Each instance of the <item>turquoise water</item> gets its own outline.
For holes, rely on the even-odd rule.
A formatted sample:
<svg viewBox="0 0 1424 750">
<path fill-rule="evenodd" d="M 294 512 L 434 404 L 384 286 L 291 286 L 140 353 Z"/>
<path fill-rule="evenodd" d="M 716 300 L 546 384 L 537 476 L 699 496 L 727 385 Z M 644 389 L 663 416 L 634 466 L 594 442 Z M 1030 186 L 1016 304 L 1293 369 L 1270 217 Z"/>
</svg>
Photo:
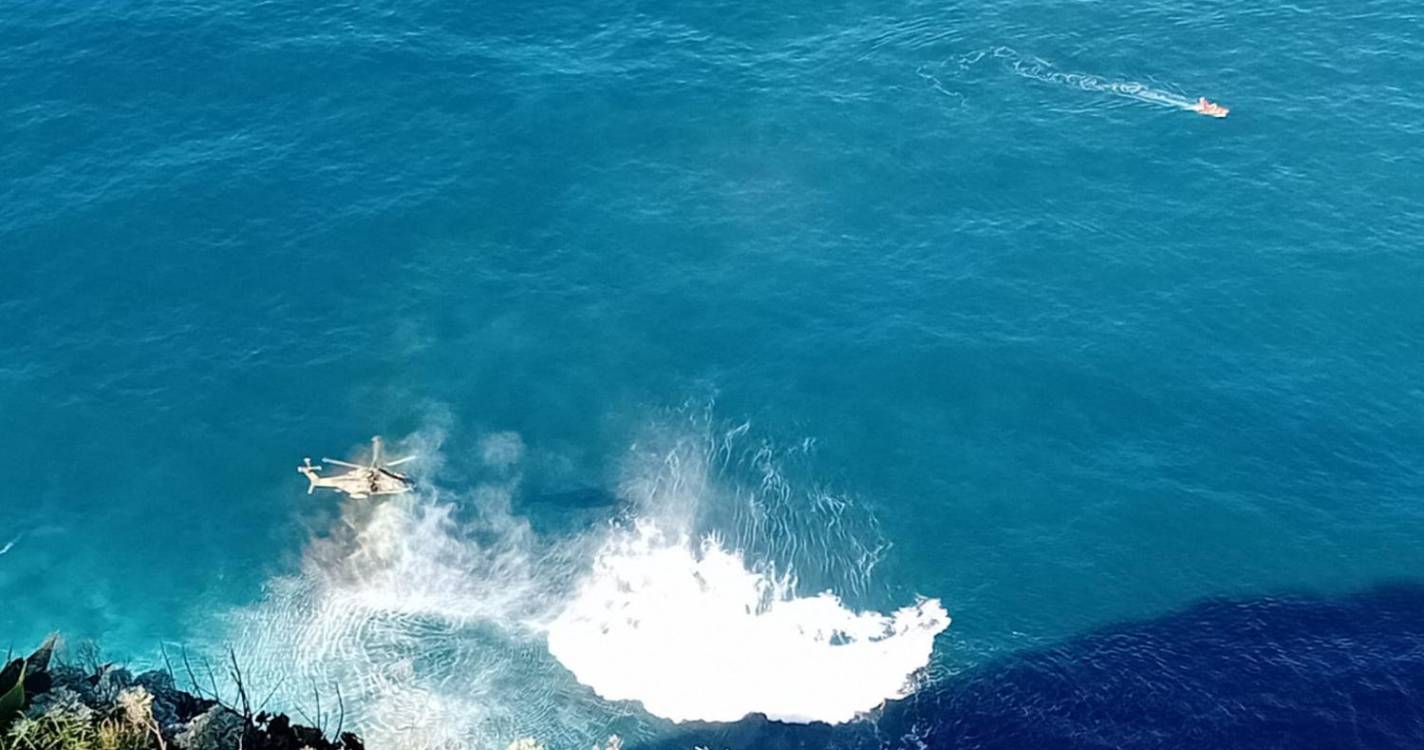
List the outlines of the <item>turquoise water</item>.
<svg viewBox="0 0 1424 750">
<path fill-rule="evenodd" d="M 612 730 L 650 741 L 674 730 L 634 701 L 604 701 L 547 650 L 547 629 L 613 530 L 672 513 L 693 539 L 713 533 L 753 571 L 798 574 L 800 595 L 834 590 L 851 609 L 888 612 L 931 596 L 954 620 L 935 640 L 924 685 L 952 685 L 958 675 L 1117 624 L 1174 615 L 1206 598 L 1349 594 L 1424 570 L 1424 263 L 1420 257 L 1424 109 L 1413 84 L 1424 64 L 1424 26 L 1413 4 L 1078 3 L 721 5 L 708 3 L 259 5 L 216 3 L 2 3 L 0 125 L 0 469 L 11 485 L 0 525 L 0 632 L 24 644 L 55 628 L 142 660 L 163 644 L 235 645 L 261 667 L 305 627 L 336 646 L 301 667 L 349 683 L 373 729 L 423 721 L 390 690 L 448 702 L 460 743 L 499 745 L 527 732 L 581 742 Z M 371 519 L 328 494 L 310 495 L 292 468 L 305 456 L 352 456 L 373 433 L 423 456 L 412 471 L 423 487 L 373 538 Z M 380 579 L 382 603 L 341 601 L 341 638 L 316 627 L 329 587 Z M 1170 106 L 1179 97 L 1221 100 L 1232 115 L 1216 121 Z"/>
</svg>

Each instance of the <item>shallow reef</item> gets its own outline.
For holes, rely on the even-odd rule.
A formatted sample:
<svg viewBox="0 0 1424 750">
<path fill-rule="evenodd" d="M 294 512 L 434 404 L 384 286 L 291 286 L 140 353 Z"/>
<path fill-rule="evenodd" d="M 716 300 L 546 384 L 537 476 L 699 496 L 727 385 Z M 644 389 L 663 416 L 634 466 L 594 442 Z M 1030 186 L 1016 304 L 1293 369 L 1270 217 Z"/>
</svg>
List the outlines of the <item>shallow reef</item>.
<svg viewBox="0 0 1424 750">
<path fill-rule="evenodd" d="M 94 648 L 83 648 L 74 661 L 57 656 L 58 637 L 52 635 L 29 657 L 9 659 L 0 673 L 0 750 L 239 750 L 365 750 L 362 742 L 354 733 L 342 730 L 339 719 L 333 732 L 294 723 L 285 715 L 254 708 L 234 659 L 224 681 L 230 685 L 226 699 L 219 691 L 217 679 L 205 661 L 203 673 L 211 682 L 208 691 L 198 687 L 199 678 L 185 655 L 182 669 L 192 685 L 191 691 L 178 689 L 173 667 L 134 674 L 121 666 L 100 661 Z"/>
</svg>

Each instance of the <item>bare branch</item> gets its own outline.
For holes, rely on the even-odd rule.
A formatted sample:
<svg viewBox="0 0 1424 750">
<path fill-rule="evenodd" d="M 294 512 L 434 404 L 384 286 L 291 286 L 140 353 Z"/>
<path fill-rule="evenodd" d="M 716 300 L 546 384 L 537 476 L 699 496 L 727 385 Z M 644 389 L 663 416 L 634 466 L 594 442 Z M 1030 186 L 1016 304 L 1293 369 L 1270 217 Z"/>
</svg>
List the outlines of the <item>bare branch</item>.
<svg viewBox="0 0 1424 750">
<path fill-rule="evenodd" d="M 231 675 L 237 689 L 242 708 L 242 712 L 245 722 L 250 724 L 252 720 L 252 711 L 242 673 L 235 655 L 235 651 L 230 644 L 227 648 L 231 667 Z"/>
<path fill-rule="evenodd" d="M 316 685 L 314 677 L 312 683 L 313 692 L 316 704 L 317 723 L 313 726 L 325 736 L 324 725 L 324 717 L 321 710 L 319 691 Z"/>
<path fill-rule="evenodd" d="M 216 682 L 214 673 L 209 660 L 204 656 L 204 662 L 213 692 L 214 700 L 221 706 L 233 711 L 232 707 L 228 706 L 221 698 L 219 689 Z"/>
<path fill-rule="evenodd" d="M 182 660 L 193 691 L 200 698 L 204 697 L 195 675 L 186 650 L 186 646 L 183 646 L 181 652 Z M 214 696 L 215 701 L 217 696 Z"/>
<path fill-rule="evenodd" d="M 166 671 L 175 687 L 177 686 L 177 682 L 171 662 L 166 652 L 166 645 L 160 640 L 160 649 L 165 665 Z"/>
<path fill-rule="evenodd" d="M 316 722 L 313 721 L 310 716 L 306 714 L 304 710 L 299 706 L 293 706 L 292 710 L 300 716 L 307 726 L 315 726 Z"/>
<path fill-rule="evenodd" d="M 78 665 L 95 676 L 99 675 L 102 669 L 100 662 L 101 656 L 98 646 L 92 639 L 86 639 L 77 644 L 75 658 L 79 661 Z"/>
<path fill-rule="evenodd" d="M 263 712 L 267 704 L 280 687 L 284 684 L 287 675 L 283 675 L 277 682 L 275 686 L 269 691 L 257 708 L 257 712 L 259 713 Z"/>
<path fill-rule="evenodd" d="M 338 682 L 334 684 L 335 689 L 338 700 L 339 713 L 336 731 L 334 737 L 340 742 L 341 734 L 344 724 L 344 703 Z"/>
</svg>

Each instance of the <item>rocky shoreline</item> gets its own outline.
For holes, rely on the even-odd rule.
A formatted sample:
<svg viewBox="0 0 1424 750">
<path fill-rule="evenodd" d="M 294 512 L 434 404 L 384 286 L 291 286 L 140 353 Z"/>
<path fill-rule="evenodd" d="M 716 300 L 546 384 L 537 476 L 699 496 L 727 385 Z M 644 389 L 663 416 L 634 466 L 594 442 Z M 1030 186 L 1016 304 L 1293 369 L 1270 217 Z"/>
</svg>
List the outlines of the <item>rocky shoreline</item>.
<svg viewBox="0 0 1424 750">
<path fill-rule="evenodd" d="M 182 669 L 191 686 L 189 690 L 180 689 L 173 667 L 134 674 L 121 666 L 101 662 L 92 650 L 73 660 L 59 658 L 57 637 L 52 636 L 26 658 L 8 658 L 0 676 L 0 750 L 170 750 L 365 750 L 362 741 L 352 732 L 343 730 L 339 715 L 333 728 L 295 725 L 286 715 L 268 712 L 252 704 L 235 659 L 224 677 L 234 695 L 222 696 L 210 665 L 203 664 L 211 686 L 205 691 L 185 655 Z M 324 725 L 330 717 L 320 716 L 316 722 Z"/>
</svg>

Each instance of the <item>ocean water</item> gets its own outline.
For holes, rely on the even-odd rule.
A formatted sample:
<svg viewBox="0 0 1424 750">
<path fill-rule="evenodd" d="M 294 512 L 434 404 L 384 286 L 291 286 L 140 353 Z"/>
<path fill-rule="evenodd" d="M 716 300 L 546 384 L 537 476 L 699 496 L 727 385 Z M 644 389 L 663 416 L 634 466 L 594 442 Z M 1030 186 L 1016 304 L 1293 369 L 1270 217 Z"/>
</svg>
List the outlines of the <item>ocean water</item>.
<svg viewBox="0 0 1424 750">
<path fill-rule="evenodd" d="M 314 715 L 312 693 L 342 692 L 347 721 L 378 747 L 501 747 L 524 735 L 575 748 L 617 732 L 634 747 L 1424 747 L 1424 181 L 1424 19 L 1416 3 L 1072 2 L 472 3 L 0 2 L 0 476 L 0 634 L 22 648 L 52 629 L 145 664 L 171 648 L 217 656 L 230 645 L 277 708 Z M 373 433 L 412 461 L 417 492 L 381 503 L 310 494 L 293 468 L 306 456 L 358 457 Z M 1200 95 L 1232 108 L 1222 121 L 1182 109 Z"/>
</svg>

